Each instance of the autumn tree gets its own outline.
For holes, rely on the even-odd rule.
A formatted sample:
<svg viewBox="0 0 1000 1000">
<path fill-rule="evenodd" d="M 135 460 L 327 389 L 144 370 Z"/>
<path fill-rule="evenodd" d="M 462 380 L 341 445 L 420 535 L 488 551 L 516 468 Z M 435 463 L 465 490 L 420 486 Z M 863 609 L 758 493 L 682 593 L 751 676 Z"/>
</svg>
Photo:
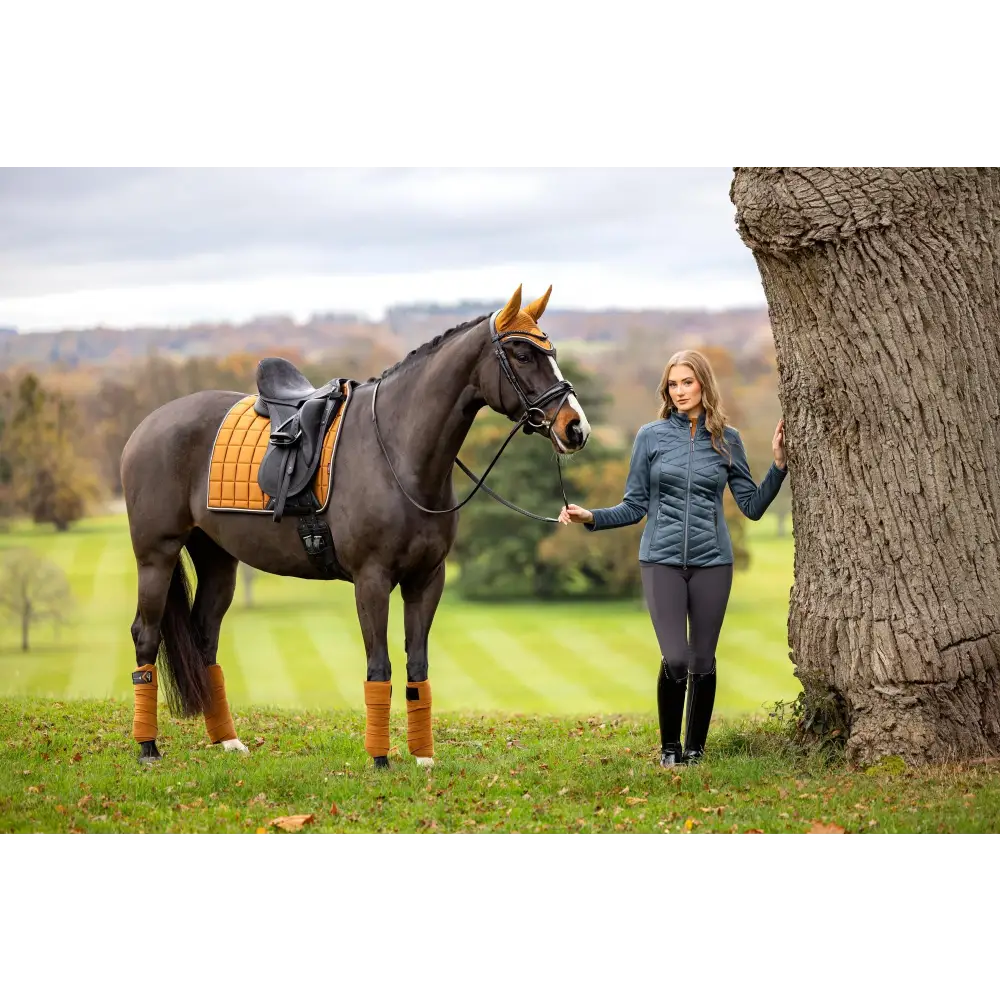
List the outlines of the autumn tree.
<svg viewBox="0 0 1000 1000">
<path fill-rule="evenodd" d="M 58 565 L 28 548 L 17 548 L 4 551 L 0 558 L 0 611 L 5 612 L 7 617 L 16 621 L 20 627 L 22 652 L 28 652 L 30 647 L 29 639 L 32 626 L 43 621 L 65 622 L 71 607 L 71 593 L 66 575 Z"/>
<path fill-rule="evenodd" d="M 849 757 L 860 762 L 895 753 L 914 763 L 1000 753 L 1000 529 L 1000 479 L 997 475 L 997 433 L 1000 402 L 1000 171 L 993 169 L 790 169 L 740 168 L 731 187 L 740 234 L 757 261 L 770 311 L 785 415 L 795 531 L 795 581 L 789 611 L 789 637 L 797 675 L 805 689 L 807 724 L 816 729 L 846 729 Z"/>
<path fill-rule="evenodd" d="M 88 506 L 100 496 L 100 484 L 86 448 L 86 422 L 81 420 L 74 403 L 59 394 L 46 391 L 36 375 L 28 374 L 19 381 L 8 419 L 4 422 L 2 448 L 9 470 L 12 506 L 40 523 L 51 523 L 61 532 L 85 514 Z"/>
</svg>

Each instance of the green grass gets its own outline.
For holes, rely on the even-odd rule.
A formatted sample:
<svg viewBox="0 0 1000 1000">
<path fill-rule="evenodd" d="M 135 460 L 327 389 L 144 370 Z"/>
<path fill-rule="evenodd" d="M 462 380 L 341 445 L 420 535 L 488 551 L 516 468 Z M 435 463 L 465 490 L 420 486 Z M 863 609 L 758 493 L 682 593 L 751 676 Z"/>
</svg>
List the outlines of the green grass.
<svg viewBox="0 0 1000 1000">
<path fill-rule="evenodd" d="M 866 772 L 852 772 L 837 757 L 799 747 L 789 740 L 789 725 L 778 719 L 737 721 L 713 727 L 703 766 L 666 771 L 656 765 L 657 734 L 650 716 L 517 717 L 500 714 L 446 714 L 436 718 L 437 764 L 431 772 L 418 768 L 406 752 L 403 713 L 393 715 L 391 771 L 375 772 L 363 750 L 360 712 L 236 711 L 236 723 L 253 752 L 246 758 L 207 746 L 201 720 L 161 720 L 163 761 L 155 766 L 139 766 L 129 734 L 130 707 L 118 699 L 67 702 L 14 698 L 0 705 L 0 832 L 278 832 L 269 821 L 289 814 L 314 817 L 304 832 L 841 832 L 1000 832 L 1000 768 L 994 763 L 943 766 L 910 771 L 896 758 Z"/>
<path fill-rule="evenodd" d="M 475 604 L 463 602 L 447 589 L 431 635 L 430 662 L 436 709 L 443 711 L 535 712 L 542 713 L 652 712 L 659 657 L 651 625 L 642 602 L 528 604 L 524 603 Z M 60 699 L 116 697 L 130 699 L 134 652 L 129 631 L 136 603 L 136 571 L 124 516 L 86 520 L 62 535 L 49 528 L 18 526 L 0 537 L 0 548 L 28 545 L 57 562 L 68 574 L 76 602 L 72 623 L 57 630 L 44 623 L 33 630 L 31 652 L 20 652 L 18 624 L 9 621 L 0 627 L 0 696 L 43 696 Z M 254 608 L 245 608 L 242 584 L 224 624 L 220 652 L 231 704 L 317 709 L 358 709 L 363 706 L 364 654 L 351 585 L 293 580 L 259 574 L 254 585 Z M 787 604 L 792 578 L 792 540 L 775 538 L 773 518 L 751 525 L 752 570 L 737 574 L 719 648 L 718 714 L 728 716 L 757 712 L 766 704 L 793 699 L 801 688 L 791 672 L 786 635 Z M 402 629 L 402 602 L 394 593 L 389 630 L 391 654 L 398 676 L 405 674 Z"/>
</svg>

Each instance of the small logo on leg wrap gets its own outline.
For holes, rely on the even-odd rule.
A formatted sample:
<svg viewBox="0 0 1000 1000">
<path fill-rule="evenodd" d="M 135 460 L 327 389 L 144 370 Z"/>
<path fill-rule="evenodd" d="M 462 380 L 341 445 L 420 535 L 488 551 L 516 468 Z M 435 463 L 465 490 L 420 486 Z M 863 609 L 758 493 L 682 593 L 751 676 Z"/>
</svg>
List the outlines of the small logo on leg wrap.
<svg viewBox="0 0 1000 1000">
<path fill-rule="evenodd" d="M 132 673 L 132 680 L 134 685 L 152 683 L 153 677 L 152 671 L 148 670 L 139 670 Z"/>
</svg>

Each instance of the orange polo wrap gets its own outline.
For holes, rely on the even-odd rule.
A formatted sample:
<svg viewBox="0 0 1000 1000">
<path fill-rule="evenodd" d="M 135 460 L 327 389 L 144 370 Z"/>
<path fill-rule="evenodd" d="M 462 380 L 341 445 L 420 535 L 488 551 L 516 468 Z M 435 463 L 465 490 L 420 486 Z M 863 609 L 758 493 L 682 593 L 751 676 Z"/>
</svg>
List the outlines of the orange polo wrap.
<svg viewBox="0 0 1000 1000">
<path fill-rule="evenodd" d="M 237 735 L 226 694 L 225 683 L 221 666 L 216 663 L 207 668 L 209 676 L 209 685 L 211 693 L 211 707 L 204 715 L 206 728 L 210 742 L 217 743 L 226 740 L 236 739 Z"/>
<path fill-rule="evenodd" d="M 431 713 L 432 703 L 430 681 L 414 682 L 406 684 L 407 734 L 408 749 L 413 756 L 425 758 L 433 757 L 433 739 Z"/>
<path fill-rule="evenodd" d="M 365 748 L 369 756 L 376 757 L 387 756 L 389 751 L 389 726 L 391 695 L 391 682 L 373 682 L 365 681 L 364 686 L 366 713 Z"/>
<path fill-rule="evenodd" d="M 134 711 L 132 735 L 135 740 L 142 742 L 156 739 L 158 735 L 157 714 L 157 700 L 158 686 L 156 665 L 143 665 L 132 674 L 134 695 Z"/>
</svg>

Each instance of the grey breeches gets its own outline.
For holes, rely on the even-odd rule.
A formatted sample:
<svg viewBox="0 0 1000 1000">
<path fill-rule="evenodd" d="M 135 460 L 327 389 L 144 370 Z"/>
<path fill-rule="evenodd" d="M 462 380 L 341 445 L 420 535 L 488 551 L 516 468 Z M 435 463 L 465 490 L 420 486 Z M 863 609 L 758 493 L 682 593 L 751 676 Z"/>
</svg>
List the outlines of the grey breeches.
<svg viewBox="0 0 1000 1000">
<path fill-rule="evenodd" d="M 641 577 L 645 597 L 667 673 L 677 681 L 688 673 L 707 674 L 714 671 L 717 645 L 731 589 L 733 565 L 682 568 L 660 564 L 641 563 Z M 687 631 L 690 619 L 690 639 Z"/>
</svg>

